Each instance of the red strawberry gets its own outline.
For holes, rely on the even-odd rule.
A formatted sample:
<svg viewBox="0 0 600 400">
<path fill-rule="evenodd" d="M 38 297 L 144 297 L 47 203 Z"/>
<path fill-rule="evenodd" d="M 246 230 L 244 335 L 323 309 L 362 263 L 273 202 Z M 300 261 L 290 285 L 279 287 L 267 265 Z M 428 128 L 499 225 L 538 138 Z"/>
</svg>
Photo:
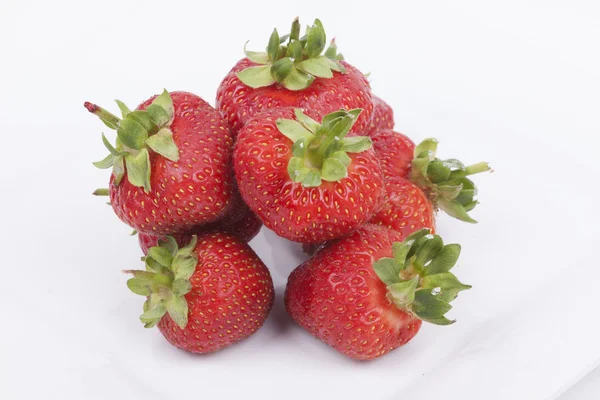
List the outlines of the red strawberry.
<svg viewBox="0 0 600 400">
<path fill-rule="evenodd" d="M 262 223 L 254 213 L 248 209 L 246 205 L 242 203 L 243 205 L 239 207 L 243 210 L 242 214 L 230 212 L 223 218 L 216 222 L 207 225 L 203 225 L 184 233 L 177 233 L 172 235 L 180 246 L 186 246 L 191 240 L 193 235 L 197 235 L 214 230 L 220 230 L 228 233 L 236 237 L 240 240 L 246 243 L 250 242 L 258 233 L 262 227 Z M 139 244 L 145 255 L 150 248 L 159 244 L 160 236 L 141 232 L 138 235 Z"/>
<path fill-rule="evenodd" d="M 317 19 L 312 27 L 308 27 L 306 37 L 299 38 L 300 25 L 297 19 L 293 22 L 291 34 L 280 38 L 276 30 L 272 33 L 266 53 L 245 51 L 247 57 L 239 61 L 226 76 L 218 88 L 216 106 L 228 122 L 234 136 L 250 118 L 266 109 L 281 107 L 296 107 L 304 109 L 307 114 L 319 121 L 326 115 L 343 108 L 347 109 L 362 108 L 363 112 L 355 123 L 352 132 L 363 133 L 367 130 L 373 111 L 370 85 L 364 75 L 358 70 L 342 60 L 333 41 L 329 49 L 321 56 L 327 39 L 321 22 Z"/>
<path fill-rule="evenodd" d="M 386 194 L 384 205 L 369 222 L 391 228 L 395 230 L 401 234 L 401 238 L 404 238 L 418 230 L 425 228 L 435 231 L 434 206 L 423 190 L 405 178 L 399 177 L 386 178 L 385 184 Z"/>
<path fill-rule="evenodd" d="M 476 222 L 467 213 L 477 205 L 477 190 L 474 184 L 467 176 L 489 170 L 489 165 L 484 162 L 468 166 L 455 159 L 441 160 L 436 157 L 437 139 L 426 139 L 414 151 L 415 157 L 412 161 L 408 179 L 404 178 L 407 153 L 411 143 L 405 136 L 390 131 L 383 135 L 384 140 L 372 139 L 377 144 L 377 156 L 382 162 L 385 176 L 386 199 L 382 208 L 370 221 L 396 230 L 406 236 L 421 228 L 428 228 L 433 231 L 435 227 L 434 211 L 440 209 L 459 220 L 472 223 Z"/>
<path fill-rule="evenodd" d="M 127 285 L 134 293 L 147 297 L 140 319 L 147 329 L 156 325 L 167 340 L 176 347 L 195 353 L 209 353 L 226 347 L 251 335 L 262 326 L 270 311 L 274 296 L 273 282 L 267 268 L 248 245 L 226 233 L 215 231 L 193 238 L 187 247 L 179 248 L 173 237 L 168 237 L 160 246 L 152 247 L 145 258 L 146 271 L 129 271 L 134 277 L 128 280 Z"/>
<path fill-rule="evenodd" d="M 373 114 L 367 133 L 371 136 L 381 131 L 388 130 L 392 130 L 394 127 L 394 116 L 392 108 L 380 98 L 376 96 L 373 96 Z"/>
<path fill-rule="evenodd" d="M 441 237 L 428 234 L 427 230 L 418 231 L 402 242 L 399 233 L 389 229 L 368 224 L 346 237 L 332 242 L 322 249 L 312 258 L 295 269 L 289 277 L 285 294 L 285 304 L 288 312 L 297 323 L 316 337 L 348 357 L 361 360 L 368 360 L 381 356 L 411 340 L 419 331 L 422 320 L 441 325 L 453 323 L 443 316 L 451 307 L 449 303 L 463 290 L 471 287 L 462 283 L 449 271 L 455 264 L 460 252 L 460 246 L 455 244 L 444 246 Z"/>
<path fill-rule="evenodd" d="M 373 148 L 376 154 L 385 176 L 388 177 L 394 176 L 407 177 L 410 173 L 414 152 L 415 146 L 411 139 L 404 135 L 390 130 L 382 130 L 369 135 L 373 142 Z"/>
<path fill-rule="evenodd" d="M 101 168 L 113 168 L 110 186 L 110 199 L 113 208 L 118 217 L 138 231 L 164 234 L 187 230 L 194 226 L 214 221 L 224 215 L 230 207 L 233 185 L 233 178 L 230 163 L 232 148 L 232 137 L 227 127 L 216 110 L 198 96 L 185 92 L 174 92 L 170 94 L 166 90 L 160 95 L 149 99 L 132 112 L 122 103 L 118 102 L 123 114 L 122 119 L 91 103 L 84 104 L 89 111 L 99 116 L 106 125 L 117 130 L 117 144 L 113 147 L 103 135 L 103 142 L 112 154 L 94 165 Z M 105 194 L 101 190 L 96 194 Z"/>
<path fill-rule="evenodd" d="M 234 150 L 234 167 L 240 193 L 244 200 L 268 228 L 285 238 L 302 243 L 317 243 L 345 235 L 365 223 L 380 206 L 383 194 L 383 175 L 373 152 L 369 150 L 371 143 L 370 138 L 361 136 L 345 137 L 360 110 L 340 111 L 324 116 L 322 125 L 308 117 L 299 109 L 284 108 L 268 110 L 251 119 L 240 132 Z"/>
</svg>

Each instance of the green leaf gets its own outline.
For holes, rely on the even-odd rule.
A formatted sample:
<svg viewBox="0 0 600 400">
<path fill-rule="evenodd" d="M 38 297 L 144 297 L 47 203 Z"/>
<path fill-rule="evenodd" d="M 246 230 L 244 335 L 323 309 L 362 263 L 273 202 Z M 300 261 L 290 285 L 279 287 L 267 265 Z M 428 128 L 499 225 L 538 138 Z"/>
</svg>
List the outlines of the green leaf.
<svg viewBox="0 0 600 400">
<path fill-rule="evenodd" d="M 423 140 L 420 144 L 415 147 L 414 153 L 415 157 L 419 157 L 423 154 L 431 155 L 431 161 L 433 158 L 437 150 L 438 143 L 437 139 L 433 138 L 428 138 Z"/>
<path fill-rule="evenodd" d="M 150 257 L 145 257 L 144 259 L 146 267 L 146 270 L 150 272 L 160 273 L 164 273 L 166 267 L 164 267 L 157 261 L 154 258 Z"/>
<path fill-rule="evenodd" d="M 321 171 L 321 178 L 326 181 L 332 182 L 336 182 L 348 176 L 348 172 L 346 166 L 339 160 L 335 158 L 329 157 L 323 163 Z"/>
<path fill-rule="evenodd" d="M 93 165 L 100 169 L 107 169 L 113 166 L 114 162 L 115 156 L 111 154 L 110 154 L 102 160 L 95 162 L 93 162 Z"/>
<path fill-rule="evenodd" d="M 415 297 L 412 306 L 412 310 L 420 319 L 435 319 L 441 317 L 452 308 L 452 306 L 431 293 L 431 289 L 420 289 L 415 292 Z"/>
<path fill-rule="evenodd" d="M 442 289 L 454 289 L 465 290 L 471 288 L 471 286 L 462 284 L 451 272 L 445 272 L 426 276 L 421 279 L 421 288 L 436 288 L 438 287 Z"/>
<path fill-rule="evenodd" d="M 163 301 L 161 301 L 154 307 L 143 313 L 140 317 L 140 321 L 144 323 L 146 328 L 152 327 L 157 324 L 167 311 Z"/>
<path fill-rule="evenodd" d="M 477 223 L 477 221 L 471 218 L 468 214 L 463 205 L 456 201 L 457 200 L 448 201 L 442 198 L 438 199 L 438 205 L 440 209 L 441 209 L 449 215 L 462 221 L 472 223 Z"/>
<path fill-rule="evenodd" d="M 307 172 L 308 172 L 304 165 L 304 159 L 297 157 L 292 157 L 288 164 L 288 173 L 293 182 L 301 182 L 305 177 Z"/>
<path fill-rule="evenodd" d="M 351 158 L 349 157 L 345 151 L 338 151 L 333 153 L 328 157 L 331 158 L 336 159 L 342 163 L 345 167 L 349 166 L 351 162 Z"/>
<path fill-rule="evenodd" d="M 415 262 L 420 266 L 424 265 L 431 260 L 442 250 L 443 246 L 443 242 L 442 238 L 438 235 L 434 235 L 431 237 L 427 236 L 428 239 L 421 246 L 416 254 Z"/>
<path fill-rule="evenodd" d="M 422 320 L 436 325 L 441 325 L 441 326 L 453 324 L 456 321 L 454 320 L 450 320 L 444 317 L 440 317 L 438 318 L 422 318 Z"/>
<path fill-rule="evenodd" d="M 172 161 L 177 162 L 179 159 L 179 151 L 173 139 L 172 132 L 167 128 L 163 128 L 156 134 L 151 136 L 146 140 L 146 144 L 155 152 Z"/>
<path fill-rule="evenodd" d="M 173 102 L 171 96 L 165 88 L 162 93 L 154 99 L 152 103 L 153 105 L 157 105 L 161 107 L 166 111 L 169 116 L 169 120 L 173 117 L 174 113 L 174 109 Z"/>
<path fill-rule="evenodd" d="M 272 77 L 278 82 L 282 82 L 290 73 L 293 67 L 293 61 L 289 58 L 285 57 L 280 59 L 272 64 L 270 71 Z"/>
<path fill-rule="evenodd" d="M 270 37 L 267 49 L 267 54 L 270 61 L 273 62 L 277 61 L 281 55 L 280 40 L 278 33 L 276 29 L 274 29 Z"/>
<path fill-rule="evenodd" d="M 252 88 L 257 88 L 262 87 L 269 86 L 276 82 L 276 81 L 272 76 L 270 71 L 271 65 L 265 65 L 261 66 L 250 67 L 243 70 L 237 73 L 237 77 L 246 85 Z"/>
<path fill-rule="evenodd" d="M 470 179 L 466 178 L 462 178 L 458 187 L 461 189 L 455 198 L 449 198 L 451 199 L 445 198 L 448 200 L 455 200 L 464 206 L 471 203 L 476 200 L 477 193 L 477 189 L 474 184 Z"/>
<path fill-rule="evenodd" d="M 306 175 L 302 181 L 302 185 L 305 187 L 317 187 L 321 185 L 321 179 L 320 172 L 317 170 L 311 169 L 307 171 Z"/>
<path fill-rule="evenodd" d="M 92 194 L 96 196 L 109 196 L 110 193 L 108 188 L 97 188 Z"/>
<path fill-rule="evenodd" d="M 344 137 L 342 140 L 342 149 L 347 152 L 356 153 L 366 151 L 372 147 L 372 141 L 370 137 L 366 136 L 352 136 L 350 137 Z"/>
<path fill-rule="evenodd" d="M 313 137 L 313 134 L 308 130 L 299 122 L 294 120 L 285 119 L 280 118 L 276 122 L 277 127 L 280 132 L 294 143 L 302 139 L 308 139 Z"/>
<path fill-rule="evenodd" d="M 303 61 L 298 64 L 298 68 L 309 74 L 322 78 L 332 78 L 333 74 L 330 68 L 330 64 L 327 58 L 322 56 L 315 58 L 310 58 Z"/>
<path fill-rule="evenodd" d="M 432 161 L 429 165 L 427 171 L 427 176 L 432 183 L 440 183 L 445 181 L 449 178 L 451 171 L 449 167 L 440 161 Z"/>
<path fill-rule="evenodd" d="M 127 118 L 122 120 L 117 130 L 118 137 L 124 145 L 132 149 L 140 150 L 144 147 L 145 141 L 148 137 L 148 133 L 146 129 L 138 122 L 132 118 Z"/>
<path fill-rule="evenodd" d="M 426 275 L 431 275 L 449 271 L 456 263 L 459 257 L 461 250 L 461 246 L 458 244 L 447 244 L 442 249 L 425 269 Z"/>
<path fill-rule="evenodd" d="M 400 308 L 407 310 L 413 302 L 415 298 L 415 291 L 418 285 L 420 277 L 416 276 L 410 280 L 398 282 L 388 285 L 387 289 L 395 305 Z"/>
<path fill-rule="evenodd" d="M 115 100 L 115 104 L 116 102 L 118 107 L 119 105 L 119 110 L 121 110 L 121 115 L 122 115 L 124 119 L 131 111 L 121 100 Z"/>
<path fill-rule="evenodd" d="M 345 136 L 349 131 L 354 123 L 354 119 L 348 115 L 346 115 L 340 118 L 332 120 L 331 122 L 327 124 L 328 132 L 327 136 L 335 138 L 339 140 L 346 137 Z M 325 127 L 325 122 L 323 124 Z"/>
<path fill-rule="evenodd" d="M 165 249 L 170 252 L 174 257 L 177 252 L 178 252 L 178 245 L 176 241 L 173 236 L 166 235 L 163 239 L 162 237 L 158 242 L 158 246 L 159 246 Z"/>
<path fill-rule="evenodd" d="M 293 21 L 291 27 L 289 37 L 291 42 L 294 40 L 298 40 L 300 35 L 301 25 L 297 16 Z"/>
<path fill-rule="evenodd" d="M 113 172 L 115 185 L 119 185 L 125 173 L 124 160 L 124 156 L 116 156 L 114 159 Z"/>
<path fill-rule="evenodd" d="M 166 302 L 166 309 L 169 315 L 178 326 L 183 329 L 187 326 L 188 318 L 188 306 L 187 301 L 182 297 L 174 296 Z"/>
<path fill-rule="evenodd" d="M 173 256 L 169 250 L 163 247 L 157 246 L 152 246 L 148 251 L 148 256 L 155 260 L 160 264 L 165 267 L 170 267 L 173 261 Z"/>
<path fill-rule="evenodd" d="M 399 266 L 396 260 L 392 258 L 385 257 L 378 260 L 373 264 L 373 268 L 375 272 L 382 282 L 383 282 L 387 285 L 391 285 L 400 282 L 400 275 L 399 277 L 400 270 Z"/>
<path fill-rule="evenodd" d="M 306 115 L 301 108 L 296 108 L 294 111 L 296 117 L 299 122 L 308 130 L 312 133 L 314 133 L 322 126 L 318 122 Z"/>
<path fill-rule="evenodd" d="M 426 228 L 424 228 L 417 231 L 406 237 L 405 242 L 415 241 L 429 234 L 430 234 L 430 229 Z"/>
<path fill-rule="evenodd" d="M 339 72 L 343 74 L 344 74 L 347 72 L 345 68 L 340 62 L 327 58 L 328 66 L 331 70 Z"/>
<path fill-rule="evenodd" d="M 172 293 L 176 296 L 182 296 L 190 292 L 192 288 L 192 286 L 189 280 L 185 279 L 176 279 L 173 281 L 172 288 Z"/>
<path fill-rule="evenodd" d="M 103 132 L 102 135 L 102 141 L 104 145 L 108 150 L 111 154 L 115 156 L 122 155 L 122 153 L 117 150 L 116 149 L 108 140 L 104 134 Z"/>
<path fill-rule="evenodd" d="M 125 120 L 132 119 L 139 123 L 143 127 L 146 132 L 150 132 L 155 129 L 155 125 L 146 111 L 137 110 L 130 113 Z"/>
<path fill-rule="evenodd" d="M 148 296 L 152 293 L 152 289 L 153 281 L 148 279 L 138 278 L 132 278 L 127 281 L 128 288 L 134 293 L 143 296 Z"/>
<path fill-rule="evenodd" d="M 406 262 L 407 256 L 411 248 L 411 244 L 403 242 L 394 242 L 392 246 L 392 251 L 395 261 L 401 266 L 401 270 L 404 269 L 403 267 Z"/>
<path fill-rule="evenodd" d="M 192 237 L 189 243 L 185 246 L 179 249 L 178 253 L 177 254 L 181 256 L 189 256 L 193 254 L 198 242 L 198 239 L 196 235 L 192 235 Z"/>
<path fill-rule="evenodd" d="M 348 116 L 348 112 L 345 110 L 339 110 L 326 115 L 322 118 L 322 122 L 320 123 L 324 126 L 327 126 L 332 124 L 347 116 Z"/>
<path fill-rule="evenodd" d="M 253 62 L 259 64 L 265 64 L 269 63 L 269 59 L 267 53 L 263 52 L 259 52 L 249 51 L 246 48 L 247 45 L 249 41 L 248 40 L 244 46 L 244 52 L 247 58 Z"/>
<path fill-rule="evenodd" d="M 303 49 L 302 45 L 299 41 L 295 40 L 292 40 L 289 44 L 286 51 L 286 56 L 289 57 L 293 58 L 295 62 L 300 62 L 302 59 L 303 53 Z"/>
<path fill-rule="evenodd" d="M 168 124 L 171 120 L 172 116 L 169 116 L 168 112 L 161 106 L 156 104 L 152 104 L 147 107 L 146 112 L 151 120 L 157 127 L 161 127 Z"/>
<path fill-rule="evenodd" d="M 176 279 L 190 279 L 194 272 L 198 263 L 198 260 L 195 256 L 185 255 L 184 256 L 177 254 L 174 258 L 172 262 L 172 270 Z"/>
<path fill-rule="evenodd" d="M 144 188 L 145 192 L 149 192 L 151 188 L 150 185 L 150 162 L 148 150 L 144 148 L 136 155 L 128 154 L 125 158 L 128 179 L 131 184 L 135 186 Z"/>
<path fill-rule="evenodd" d="M 295 68 L 294 67 L 281 84 L 288 89 L 295 91 L 302 90 L 308 87 L 314 81 L 314 77 L 311 76 Z"/>
<path fill-rule="evenodd" d="M 301 158 L 304 159 L 305 155 L 306 155 L 308 146 L 311 141 L 308 139 L 303 138 L 298 140 L 293 144 L 292 149 L 292 155 L 297 158 Z"/>
<path fill-rule="evenodd" d="M 461 192 L 463 188 L 462 185 L 454 186 L 456 185 L 438 185 L 437 187 L 437 191 L 444 199 L 449 200 L 454 200 Z"/>
<path fill-rule="evenodd" d="M 326 45 L 326 35 L 324 29 L 320 20 L 316 18 L 313 25 L 310 29 L 307 34 L 307 39 L 306 48 L 307 54 L 309 58 L 314 58 L 320 55 L 324 49 Z"/>
</svg>

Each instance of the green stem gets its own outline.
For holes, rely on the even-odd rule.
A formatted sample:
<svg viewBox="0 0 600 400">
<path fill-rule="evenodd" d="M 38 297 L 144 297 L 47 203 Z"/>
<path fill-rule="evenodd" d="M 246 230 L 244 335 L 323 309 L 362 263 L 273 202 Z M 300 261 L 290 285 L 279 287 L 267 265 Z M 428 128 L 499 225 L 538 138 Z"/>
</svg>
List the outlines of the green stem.
<svg viewBox="0 0 600 400">
<path fill-rule="evenodd" d="M 481 163 L 474 164 L 466 167 L 465 170 L 466 176 L 471 175 L 483 172 L 490 170 L 489 164 L 486 162 L 479 162 Z"/>
<path fill-rule="evenodd" d="M 84 107 L 90 112 L 97 116 L 102 120 L 117 127 L 121 119 L 116 116 L 108 111 L 97 105 L 89 102 L 85 102 Z"/>
<path fill-rule="evenodd" d="M 291 28 L 290 36 L 289 39 L 289 43 L 291 43 L 293 39 L 294 40 L 299 40 L 299 37 L 301 26 L 299 22 L 299 18 L 297 17 L 296 17 L 293 22 Z"/>
</svg>

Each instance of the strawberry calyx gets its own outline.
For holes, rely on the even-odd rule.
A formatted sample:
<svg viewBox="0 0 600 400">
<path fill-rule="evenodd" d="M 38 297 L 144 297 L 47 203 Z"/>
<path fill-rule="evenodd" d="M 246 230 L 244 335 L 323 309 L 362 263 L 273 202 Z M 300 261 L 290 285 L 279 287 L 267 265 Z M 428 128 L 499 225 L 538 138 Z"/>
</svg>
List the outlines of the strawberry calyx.
<svg viewBox="0 0 600 400">
<path fill-rule="evenodd" d="M 461 248 L 459 244 L 452 244 L 444 245 L 442 238 L 438 235 L 432 235 L 429 229 L 422 229 L 410 235 L 402 242 L 395 242 L 392 247 L 393 257 L 385 257 L 378 260 L 372 265 L 377 275 L 387 286 L 387 294 L 392 303 L 399 308 L 414 315 L 424 321 L 439 325 L 447 325 L 456 321 L 448 319 L 443 315 L 453 307 L 449 303 L 457 297 L 458 293 L 471 287 L 460 282 L 450 271 L 455 265 L 460 254 Z"/>
<path fill-rule="evenodd" d="M 265 87 L 278 83 L 287 89 L 295 91 L 304 89 L 311 85 L 315 78 L 333 78 L 333 71 L 345 73 L 345 68 L 339 61 L 343 59 L 342 55 L 337 53 L 337 47 L 333 40 L 331 47 L 322 55 L 326 42 L 326 35 L 321 20 L 315 19 L 313 26 L 307 26 L 305 35 L 300 37 L 300 24 L 298 18 L 293 21 L 290 33 L 281 37 L 275 28 L 272 34 L 265 52 L 255 52 L 246 50 L 244 45 L 244 51 L 247 58 L 258 65 L 247 68 L 237 73 L 237 77 L 246 85 L 253 88 Z"/>
<path fill-rule="evenodd" d="M 293 182 L 301 183 L 305 187 L 319 187 L 323 181 L 336 182 L 348 176 L 348 167 L 352 162 L 347 153 L 356 153 L 365 151 L 372 147 L 372 140 L 366 136 L 345 137 L 363 109 L 343 110 L 337 111 L 324 116 L 321 124 L 306 115 L 302 109 L 294 109 L 296 120 L 279 118 L 276 122 L 279 131 L 293 142 L 292 155 L 288 164 L 288 173 Z"/>
<path fill-rule="evenodd" d="M 163 316 L 167 313 L 180 328 L 184 329 L 188 322 L 188 306 L 185 296 L 192 288 L 190 280 L 198 263 L 198 259 L 194 251 L 197 243 L 197 237 L 193 236 L 191 241 L 186 247 L 179 248 L 175 239 L 168 235 L 155 246 L 149 249 L 147 255 L 141 259 L 145 262 L 146 270 L 130 270 L 125 272 L 134 276 L 127 281 L 127 286 L 133 293 L 147 297 L 140 320 L 147 329 L 156 325 Z"/>
<path fill-rule="evenodd" d="M 110 153 L 107 157 L 100 161 L 92 163 L 97 167 L 103 169 L 112 168 L 115 185 L 119 185 L 127 170 L 127 180 L 134 186 L 144 188 L 145 192 L 150 192 L 150 156 L 149 149 L 172 161 L 179 161 L 179 151 L 173 140 L 173 136 L 169 127 L 173 119 L 174 111 L 173 103 L 169 93 L 165 90 L 144 110 L 131 111 L 125 104 L 118 100 L 116 101 L 121 111 L 122 118 L 117 117 L 108 111 L 94 104 L 87 102 L 84 105 L 88 111 L 98 116 L 105 125 L 118 133 L 114 147 L 103 133 L 102 136 L 103 143 Z"/>
<path fill-rule="evenodd" d="M 451 216 L 465 222 L 476 223 L 476 221 L 467 214 L 478 204 L 477 197 L 477 187 L 467 176 L 491 170 L 488 162 L 481 162 L 473 165 L 465 166 L 461 161 L 454 159 L 441 160 L 436 157 L 436 152 L 438 143 L 437 139 L 429 138 L 420 143 L 415 149 L 410 178 L 416 184 L 428 194 L 434 206 L 442 210 Z"/>
</svg>

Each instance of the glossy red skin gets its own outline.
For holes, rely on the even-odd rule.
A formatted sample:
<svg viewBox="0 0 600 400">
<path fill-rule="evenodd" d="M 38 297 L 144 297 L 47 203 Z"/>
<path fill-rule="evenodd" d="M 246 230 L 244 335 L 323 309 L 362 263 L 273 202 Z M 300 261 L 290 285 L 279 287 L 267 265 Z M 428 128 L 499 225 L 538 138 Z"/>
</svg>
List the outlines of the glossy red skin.
<svg viewBox="0 0 600 400">
<path fill-rule="evenodd" d="M 262 222 L 244 203 L 235 208 L 242 209 L 242 213 L 230 211 L 225 217 L 214 223 L 197 227 L 185 233 L 176 233 L 172 235 L 176 240 L 180 247 L 186 246 L 190 241 L 194 234 L 199 235 L 214 230 L 220 230 L 231 234 L 246 243 L 250 242 L 259 232 L 262 226 Z M 161 236 L 140 232 L 138 235 L 139 244 L 145 255 L 149 248 L 157 245 Z"/>
<path fill-rule="evenodd" d="M 376 96 L 373 96 L 373 103 L 374 107 L 373 112 L 373 116 L 366 133 L 370 136 L 378 132 L 385 130 L 392 130 L 394 127 L 394 114 L 392 108 L 380 98 Z"/>
<path fill-rule="evenodd" d="M 292 154 L 292 141 L 278 131 L 276 124 L 278 118 L 295 119 L 293 108 L 267 110 L 249 121 L 240 132 L 234 150 L 234 168 L 240 193 L 246 203 L 258 216 L 265 226 L 284 238 L 302 243 L 318 243 L 345 235 L 368 221 L 380 207 L 384 194 L 383 174 L 372 150 L 359 153 L 348 153 L 351 163 L 348 169 L 348 176 L 337 182 L 324 182 L 318 187 L 306 188 L 290 179 L 287 169 L 288 162 Z"/>
<path fill-rule="evenodd" d="M 428 228 L 435 233 L 435 226 L 434 209 L 432 204 L 425 193 L 417 186 L 407 179 L 399 177 L 388 177 L 385 182 L 386 192 L 386 198 L 384 202 L 384 206 L 377 212 L 369 222 L 390 228 L 400 233 L 403 239 L 414 232 L 423 228 Z"/>
<path fill-rule="evenodd" d="M 193 353 L 208 353 L 222 349 L 251 335 L 261 327 L 266 319 L 272 306 L 274 295 L 273 283 L 268 269 L 249 246 L 230 235 L 222 232 L 212 232 L 199 237 L 198 244 L 195 250 L 199 261 L 195 271 L 191 278 L 192 290 L 185 296 L 189 310 L 187 326 L 183 329 L 176 325 L 167 313 L 158 324 L 158 328 L 167 340 L 174 346 Z"/>
<path fill-rule="evenodd" d="M 396 307 L 387 297 L 385 284 L 378 278 L 372 266 L 375 261 L 383 257 L 392 257 L 392 245 L 394 241 L 400 241 L 401 237 L 397 232 L 378 226 L 367 224 L 345 238 L 334 241 L 319 251 L 310 259 L 295 269 L 289 277 L 285 294 L 285 305 L 287 311 L 297 323 L 316 337 L 346 356 L 360 360 L 370 360 L 381 356 L 396 348 L 405 344 L 415 336 L 420 329 L 421 321 L 412 315 Z"/>
<path fill-rule="evenodd" d="M 185 231 L 195 226 L 212 222 L 223 216 L 231 206 L 231 200 L 234 182 L 230 165 L 232 150 L 232 137 L 230 131 L 218 112 L 198 96 L 184 92 L 171 92 L 175 111 L 171 127 L 174 141 L 179 148 L 180 158 L 178 162 L 171 161 L 151 151 L 151 192 L 146 194 L 143 189 L 132 185 L 125 176 L 118 186 L 114 186 L 114 176 L 110 177 L 110 198 L 113 209 L 120 219 L 140 232 L 163 234 Z M 138 109 L 145 109 L 156 96 L 139 105 Z"/>
<path fill-rule="evenodd" d="M 386 178 L 395 176 L 408 177 L 411 170 L 412 161 L 414 157 L 415 144 L 410 138 L 400 133 L 390 130 L 383 130 L 371 135 L 373 146 L 382 169 Z"/>
<path fill-rule="evenodd" d="M 373 105 L 371 91 L 369 83 L 363 74 L 356 68 L 342 61 L 347 71 L 345 75 L 334 71 L 333 79 L 318 78 L 307 88 L 300 91 L 291 91 L 278 84 L 254 89 L 247 86 L 238 79 L 236 74 L 249 67 L 257 65 L 245 58 L 238 62 L 226 76 L 220 85 L 217 92 L 216 107 L 221 113 L 229 125 L 234 137 L 248 120 L 259 113 L 267 109 L 282 107 L 296 107 L 304 109 L 305 113 L 316 120 L 321 122 L 322 117 L 332 112 L 338 111 L 343 108 L 347 110 L 357 108 L 364 109 L 350 132 L 365 133 L 373 115 Z"/>
</svg>

